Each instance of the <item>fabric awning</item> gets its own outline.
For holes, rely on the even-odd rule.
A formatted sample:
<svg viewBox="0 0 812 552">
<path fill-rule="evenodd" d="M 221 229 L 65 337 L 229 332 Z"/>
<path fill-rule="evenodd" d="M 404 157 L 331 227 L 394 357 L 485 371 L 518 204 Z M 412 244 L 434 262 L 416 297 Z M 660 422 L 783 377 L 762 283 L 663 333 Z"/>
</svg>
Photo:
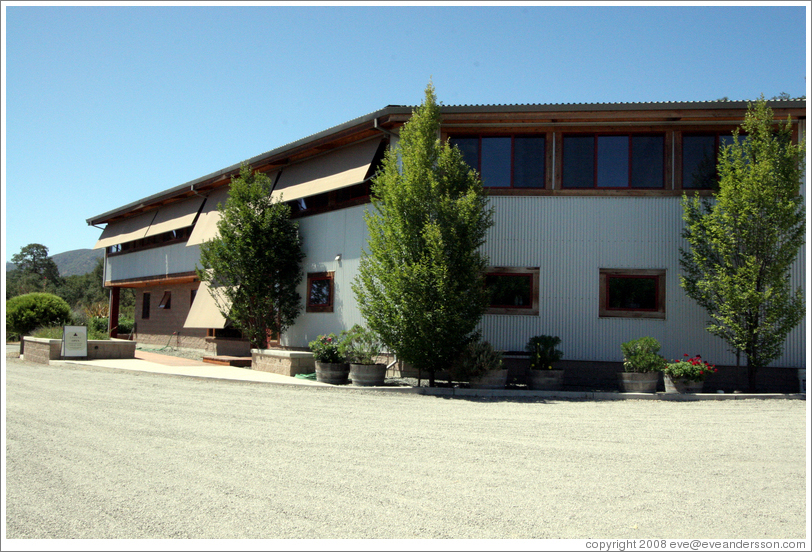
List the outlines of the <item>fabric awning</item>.
<svg viewBox="0 0 812 552">
<path fill-rule="evenodd" d="M 217 223 L 220 218 L 220 214 L 217 208 L 218 203 L 225 204 L 228 197 L 229 190 L 229 186 L 224 186 L 213 191 L 207 198 L 202 210 L 187 242 L 187 246 L 197 245 L 216 237 L 217 233 Z"/>
<path fill-rule="evenodd" d="M 107 224 L 100 237 L 93 249 L 98 249 L 139 239 L 144 238 L 158 210 L 154 210 L 117 222 Z"/>
<path fill-rule="evenodd" d="M 227 320 L 220 311 L 212 295 L 211 289 L 207 282 L 201 282 L 183 327 L 188 328 L 205 328 L 224 329 Z M 218 294 L 219 290 L 215 288 L 213 293 Z M 223 298 L 222 293 L 218 296 Z"/>
<path fill-rule="evenodd" d="M 178 202 L 160 207 L 146 234 L 146 237 L 152 236 L 190 226 L 194 223 L 194 220 L 200 210 L 205 198 L 201 197 L 195 197 L 187 200 Z"/>
<path fill-rule="evenodd" d="M 276 200 L 281 196 L 283 201 L 289 201 L 347 187 L 365 181 L 376 152 L 382 140 L 377 138 L 362 143 L 339 149 L 309 160 L 284 168 L 272 195 Z"/>
</svg>

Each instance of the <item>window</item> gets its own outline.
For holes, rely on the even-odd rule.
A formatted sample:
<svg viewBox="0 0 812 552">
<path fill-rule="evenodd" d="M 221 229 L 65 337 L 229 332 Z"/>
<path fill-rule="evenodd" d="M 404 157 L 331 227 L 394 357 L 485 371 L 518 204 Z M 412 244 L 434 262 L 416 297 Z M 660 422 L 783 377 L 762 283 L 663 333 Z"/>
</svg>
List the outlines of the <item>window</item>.
<svg viewBox="0 0 812 552">
<path fill-rule="evenodd" d="M 717 158 L 720 147 L 733 144 L 733 137 L 731 132 L 720 132 L 722 133 L 688 134 L 682 136 L 682 187 L 686 189 L 715 189 L 718 183 Z"/>
<path fill-rule="evenodd" d="M 451 137 L 449 142 L 459 148 L 467 164 L 479 172 L 484 186 L 490 188 L 545 188 L 545 137 L 533 135 L 513 135 L 511 136 L 489 136 Z"/>
<path fill-rule="evenodd" d="M 165 291 L 165 292 L 158 306 L 159 309 L 171 310 L 171 291 Z"/>
<path fill-rule="evenodd" d="M 665 270 L 607 269 L 600 269 L 600 300 L 599 317 L 665 318 Z"/>
<path fill-rule="evenodd" d="M 539 268 L 533 268 L 493 267 L 486 273 L 485 284 L 490 294 L 488 314 L 518 314 L 537 315 L 539 306 Z"/>
<path fill-rule="evenodd" d="M 563 187 L 572 189 L 585 188 L 663 188 L 665 181 L 665 135 L 625 135 L 564 135 L 563 140 Z"/>
<path fill-rule="evenodd" d="M 151 296 L 149 292 L 144 292 L 142 299 L 142 309 L 141 318 L 145 320 L 150 318 L 150 302 Z"/>
<path fill-rule="evenodd" d="M 334 272 L 324 272 L 320 273 L 308 273 L 307 278 L 307 297 L 306 312 L 333 312 L 333 288 Z"/>
<path fill-rule="evenodd" d="M 190 307 L 193 303 L 196 297 L 197 289 L 192 289 L 190 292 Z"/>
</svg>

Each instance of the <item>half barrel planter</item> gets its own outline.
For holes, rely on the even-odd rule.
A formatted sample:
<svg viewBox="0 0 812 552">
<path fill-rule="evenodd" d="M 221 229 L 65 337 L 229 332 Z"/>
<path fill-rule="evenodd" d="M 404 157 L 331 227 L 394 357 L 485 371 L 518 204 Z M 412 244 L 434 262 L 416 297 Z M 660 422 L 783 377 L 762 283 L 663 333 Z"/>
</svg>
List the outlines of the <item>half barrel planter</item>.
<svg viewBox="0 0 812 552">
<path fill-rule="evenodd" d="M 704 385 L 704 381 L 694 381 L 683 378 L 673 378 L 665 373 L 664 376 L 664 385 L 666 393 L 701 393 Z"/>
<path fill-rule="evenodd" d="M 315 362 L 316 372 L 316 380 L 319 382 L 337 385 L 347 384 L 350 371 L 349 365 L 345 363 L 329 363 Z"/>
<path fill-rule="evenodd" d="M 557 391 L 563 390 L 564 370 L 538 370 L 530 369 L 527 373 L 527 384 L 529 389 L 534 390 Z"/>
<path fill-rule="evenodd" d="M 476 378 L 472 378 L 469 382 L 470 387 L 474 389 L 504 389 L 507 383 L 508 371 L 507 369 L 502 369 L 500 370 L 494 370 L 486 372 L 483 376 Z"/>
<path fill-rule="evenodd" d="M 349 378 L 354 386 L 380 386 L 384 385 L 386 373 L 386 364 L 350 364 L 349 373 Z"/>
<path fill-rule="evenodd" d="M 624 372 L 618 373 L 619 388 L 621 392 L 632 393 L 655 393 L 659 379 L 660 372 Z"/>
</svg>

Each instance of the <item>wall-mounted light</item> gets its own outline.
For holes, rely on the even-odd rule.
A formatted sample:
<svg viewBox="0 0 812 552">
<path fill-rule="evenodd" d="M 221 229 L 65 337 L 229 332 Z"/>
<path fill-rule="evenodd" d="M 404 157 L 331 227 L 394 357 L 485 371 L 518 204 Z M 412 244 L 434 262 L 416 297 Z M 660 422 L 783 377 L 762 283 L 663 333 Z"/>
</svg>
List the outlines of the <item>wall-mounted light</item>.
<svg viewBox="0 0 812 552">
<path fill-rule="evenodd" d="M 340 261 L 341 259 L 341 255 L 340 253 L 335 256 L 335 261 Z"/>
</svg>

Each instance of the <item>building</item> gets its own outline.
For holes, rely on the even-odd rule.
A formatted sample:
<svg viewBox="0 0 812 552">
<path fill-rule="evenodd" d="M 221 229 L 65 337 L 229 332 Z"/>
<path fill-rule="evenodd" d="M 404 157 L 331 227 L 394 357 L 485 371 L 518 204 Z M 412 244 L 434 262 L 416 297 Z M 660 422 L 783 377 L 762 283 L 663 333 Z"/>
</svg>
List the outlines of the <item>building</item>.
<svg viewBox="0 0 812 552">
<path fill-rule="evenodd" d="M 679 286 L 679 248 L 683 246 L 681 194 L 709 195 L 716 178 L 716 152 L 745 118 L 748 102 L 695 102 L 471 106 L 443 106 L 441 134 L 459 146 L 469 163 L 480 171 L 496 214 L 485 248 L 492 264 L 487 283 L 499 291 L 480 325 L 485 338 L 504 351 L 521 351 L 530 336 L 544 334 L 560 335 L 565 358 L 575 365 L 619 362 L 621 342 L 648 334 L 661 341 L 666 358 L 698 354 L 718 365 L 736 365 L 736 359 L 723 342 L 705 331 L 706 314 Z M 303 348 L 319 334 L 338 332 L 362 321 L 351 289 L 367 234 L 362 212 L 368 207 L 370 182 L 387 146 L 398 142 L 398 129 L 410 118 L 412 106 L 391 106 L 247 160 L 253 168 L 268 173 L 275 182 L 274 192 L 292 205 L 302 233 L 306 256 L 300 293 L 306 303 L 298 321 L 277 343 L 284 348 Z M 242 346 L 194 275 L 200 244 L 216 234 L 217 204 L 226 200 L 231 175 L 239 173 L 240 163 L 89 219 L 88 225 L 106 225 L 95 248 L 105 247 L 105 285 L 111 289 L 111 318 L 117 318 L 118 291 L 123 287 L 136 288 L 136 335 L 140 342 L 207 348 L 225 355 L 229 345 Z M 794 139 L 802 139 L 806 122 L 806 100 L 770 100 L 777 121 L 792 117 Z M 791 369 L 805 366 L 805 328 L 803 323 L 789 334 L 783 356 L 773 364 Z M 803 250 L 791 272 L 793 286 L 803 285 L 805 260 Z"/>
</svg>

